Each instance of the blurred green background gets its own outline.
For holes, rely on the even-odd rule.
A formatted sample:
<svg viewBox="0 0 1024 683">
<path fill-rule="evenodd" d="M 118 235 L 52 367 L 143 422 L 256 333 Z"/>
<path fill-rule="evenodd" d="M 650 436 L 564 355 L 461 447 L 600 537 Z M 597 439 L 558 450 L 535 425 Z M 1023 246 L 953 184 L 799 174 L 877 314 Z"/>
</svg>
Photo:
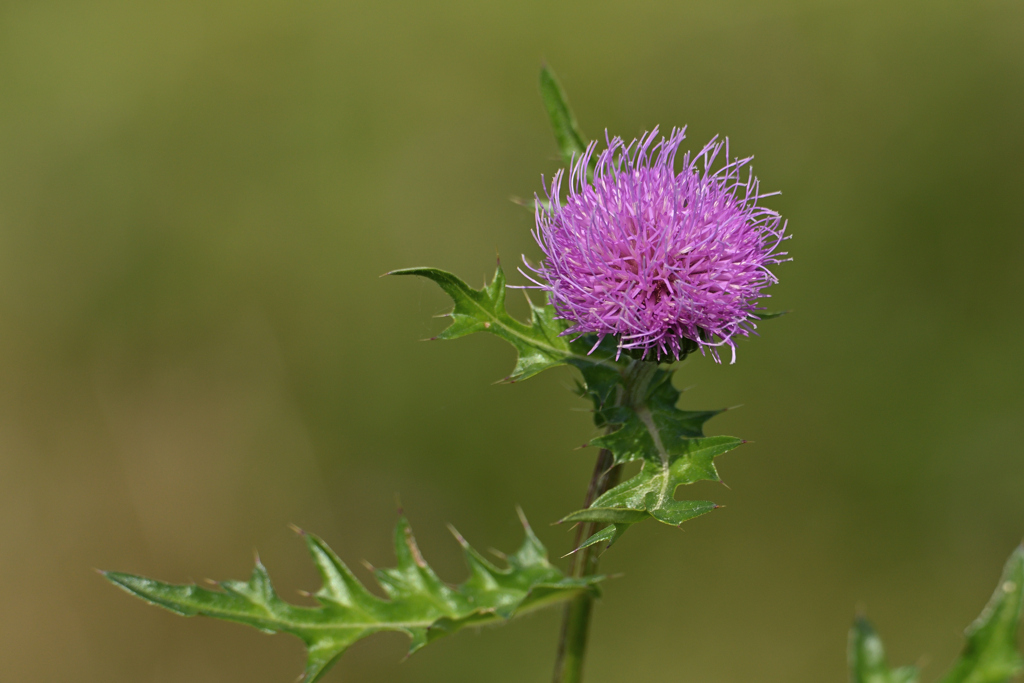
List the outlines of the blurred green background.
<svg viewBox="0 0 1024 683">
<path fill-rule="evenodd" d="M 795 310 L 741 345 L 735 367 L 692 358 L 679 373 L 686 408 L 745 405 L 711 422 L 710 429 L 753 441 L 720 461 L 729 489 L 708 483 L 686 493 L 728 505 L 680 531 L 652 523 L 636 528 L 606 557 L 605 570 L 626 575 L 608 584 L 594 627 L 589 681 L 798 682 L 844 681 L 845 635 L 858 605 L 877 623 L 895 663 L 927 662 L 926 681 L 943 671 L 995 584 L 1002 562 L 1024 533 L 1024 360 L 1021 353 L 1024 238 L 1024 4 L 1016 0 L 593 2 L 290 2 L 267 0 L 156 3 L 34 0 L 0 6 L 0 679 L 29 681 L 291 681 L 301 668 L 301 644 L 229 624 L 176 617 L 124 595 L 91 572 L 95 566 L 175 580 L 246 577 L 257 547 L 285 597 L 316 586 L 314 571 L 287 523 L 317 531 L 350 563 L 388 564 L 398 494 L 429 558 L 451 582 L 465 576 L 447 521 L 480 547 L 514 548 L 521 538 L 513 507 L 520 503 L 556 556 L 569 549 L 569 531 L 546 524 L 579 505 L 594 453 L 572 450 L 594 434 L 583 402 L 564 391 L 573 375 L 564 368 L 514 386 L 491 385 L 511 368 L 512 350 L 493 337 L 418 344 L 442 328 L 447 302 L 431 283 L 377 277 L 391 268 L 434 264 L 479 285 L 499 251 L 507 265 L 539 254 L 529 235 L 533 216 L 508 198 L 532 195 L 559 165 L 535 83 L 544 58 L 558 71 L 587 134 L 633 136 L 651 127 L 688 124 L 692 147 L 721 132 L 753 165 L 795 235 L 770 306 Z M 444 639 L 403 663 L 404 638 L 384 635 L 355 646 L 327 680 L 492 683 L 548 680 L 559 615 L 547 611 L 506 626 Z"/>
</svg>

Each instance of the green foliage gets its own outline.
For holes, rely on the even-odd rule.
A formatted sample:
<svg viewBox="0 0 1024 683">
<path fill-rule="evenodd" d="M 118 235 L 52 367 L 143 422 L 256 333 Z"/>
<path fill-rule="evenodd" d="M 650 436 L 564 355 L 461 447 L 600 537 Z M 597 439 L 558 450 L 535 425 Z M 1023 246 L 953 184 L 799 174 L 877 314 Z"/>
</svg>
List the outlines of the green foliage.
<svg viewBox="0 0 1024 683">
<path fill-rule="evenodd" d="M 580 131 L 575 117 L 568 103 L 566 95 L 553 71 L 546 65 L 541 67 L 539 84 L 541 95 L 560 151 L 564 162 L 568 165 L 572 163 L 574 157 L 578 157 L 585 151 L 587 143 L 585 138 Z"/>
<path fill-rule="evenodd" d="M 415 268 L 393 271 L 391 275 L 418 275 L 436 282 L 454 301 L 450 325 L 434 339 L 451 339 L 486 331 L 510 342 L 519 354 L 514 371 L 505 381 L 523 380 L 553 366 L 569 364 L 579 369 L 583 377 L 579 392 L 593 401 L 595 425 L 607 431 L 590 444 L 611 451 L 616 465 L 641 460 L 641 472 L 599 497 L 590 508 L 569 514 L 563 522 L 597 522 L 608 525 L 584 542 L 580 548 L 619 538 L 631 525 L 649 518 L 676 526 L 719 507 L 711 501 L 675 501 L 674 492 L 680 486 L 705 480 L 720 481 L 713 459 L 743 443 L 740 439 L 724 436 L 704 437 L 703 423 L 722 411 L 683 411 L 676 407 L 681 393 L 671 385 L 672 372 L 661 368 L 655 363 L 628 358 L 617 358 L 610 338 L 591 353 L 596 340 L 590 336 L 572 341 L 562 334 L 566 328 L 550 304 L 539 306 L 530 301 L 531 320 L 528 325 L 513 319 L 505 309 L 505 277 L 499 265 L 493 280 L 477 291 L 452 274 L 434 268 Z"/>
<path fill-rule="evenodd" d="M 370 592 L 319 537 L 302 532 L 322 580 L 322 588 L 314 595 L 319 607 L 296 606 L 281 600 L 272 586 L 268 573 L 258 558 L 249 582 L 225 581 L 218 584 L 221 590 L 212 590 L 192 584 L 174 585 L 124 573 L 104 572 L 106 579 L 143 600 L 184 616 L 202 615 L 247 624 L 267 633 L 285 632 L 299 637 L 306 645 L 308 654 L 303 683 L 318 680 L 354 642 L 382 631 L 400 631 L 411 637 L 410 654 L 439 637 L 469 627 L 506 619 L 547 605 L 571 599 L 582 592 L 596 593 L 599 577 L 569 578 L 548 562 L 546 550 L 520 513 L 526 537 L 518 551 L 506 558 L 507 568 L 499 569 L 473 550 L 455 530 L 470 569 L 470 578 L 455 588 L 443 582 L 424 561 L 405 518 L 398 520 L 394 540 L 397 568 L 375 570 L 375 577 L 388 599 L 381 598 Z"/>
<path fill-rule="evenodd" d="M 581 548 L 601 542 L 614 542 L 633 524 L 648 518 L 676 526 L 719 507 L 711 501 L 676 500 L 674 495 L 677 487 L 706 480 L 721 481 L 713 459 L 741 445 L 743 440 L 726 436 L 704 437 L 703 423 L 722 411 L 685 411 L 675 407 L 681 394 L 671 383 L 672 372 L 651 363 L 636 361 L 622 376 L 622 385 L 613 393 L 606 390 L 607 380 L 599 373 L 583 368 L 595 409 L 595 423 L 613 430 L 593 440 L 590 444 L 610 450 L 616 465 L 639 461 L 643 464 L 639 473 L 598 497 L 589 508 L 577 511 L 562 519 L 566 522 L 599 522 L 610 524 L 583 542 Z"/>
<path fill-rule="evenodd" d="M 506 281 L 500 263 L 493 279 L 480 290 L 473 289 L 459 278 L 443 270 L 421 267 L 392 271 L 387 275 L 417 275 L 432 280 L 451 297 L 454 303 L 454 310 L 447 315 L 452 321 L 448 328 L 432 339 L 454 339 L 478 332 L 489 332 L 507 341 L 515 347 L 518 357 L 514 370 L 504 381 L 512 382 L 525 379 L 551 367 L 571 363 L 585 367 L 594 365 L 613 366 L 618 365 L 607 350 L 588 355 L 591 346 L 580 341 L 572 342 L 561 334 L 566 328 L 564 321 L 556 320 L 554 310 L 550 305 L 538 306 L 530 301 L 530 322 L 525 324 L 511 317 L 505 309 Z"/>
<path fill-rule="evenodd" d="M 1024 669 L 1024 662 L 1017 647 L 1018 631 L 1024 599 L 1024 546 L 1016 548 L 1007 562 L 996 590 L 981 614 L 966 631 L 967 641 L 963 650 L 941 683 L 1005 683 Z M 911 666 L 889 671 L 880 639 L 866 619 L 858 618 L 851 630 L 849 638 L 850 683 L 917 683 L 917 669 Z"/>
</svg>

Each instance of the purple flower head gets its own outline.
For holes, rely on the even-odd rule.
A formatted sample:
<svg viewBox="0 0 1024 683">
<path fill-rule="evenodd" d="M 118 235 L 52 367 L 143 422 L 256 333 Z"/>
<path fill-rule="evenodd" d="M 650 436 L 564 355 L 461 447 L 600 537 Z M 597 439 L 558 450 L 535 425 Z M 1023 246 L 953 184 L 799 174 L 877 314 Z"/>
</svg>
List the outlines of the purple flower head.
<svg viewBox="0 0 1024 683">
<path fill-rule="evenodd" d="M 529 267 L 541 279 L 533 282 L 548 293 L 558 317 L 572 322 L 565 334 L 616 338 L 619 351 L 629 350 L 643 358 L 678 359 L 697 346 L 720 362 L 718 347 L 729 346 L 735 363 L 735 336 L 747 336 L 755 330 L 762 290 L 778 280 L 767 267 L 781 262 L 786 253 L 775 251 L 787 236 L 779 214 L 756 203 L 765 196 L 751 173 L 744 181 L 740 175 L 751 158 L 728 160 L 728 141 L 711 140 L 694 158 L 684 153 L 681 172 L 675 172 L 675 158 L 686 129 L 674 129 L 668 139 L 655 140 L 657 129 L 626 145 L 621 138 L 612 138 L 593 164 L 592 180 L 588 180 L 588 168 L 595 153 L 595 142 L 570 165 L 568 197 L 560 199 L 563 170 L 556 174 L 547 192 L 548 208 L 537 202 L 535 237 L 545 256 L 542 263 Z M 725 162 L 716 170 L 711 169 L 724 146 Z"/>
</svg>

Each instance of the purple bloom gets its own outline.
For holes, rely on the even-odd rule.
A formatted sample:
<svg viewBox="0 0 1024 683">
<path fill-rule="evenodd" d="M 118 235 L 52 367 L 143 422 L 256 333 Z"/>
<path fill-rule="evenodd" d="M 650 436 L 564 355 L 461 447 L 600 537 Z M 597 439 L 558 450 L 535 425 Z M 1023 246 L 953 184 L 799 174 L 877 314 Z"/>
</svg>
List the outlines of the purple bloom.
<svg viewBox="0 0 1024 683">
<path fill-rule="evenodd" d="M 596 156 L 592 180 L 588 180 L 588 168 L 595 153 L 595 142 L 570 166 L 568 194 L 564 202 L 559 198 L 564 171 L 557 172 L 547 192 L 549 207 L 537 206 L 535 238 L 546 256 L 538 267 L 529 266 L 543 281 L 533 280 L 537 287 L 548 292 L 558 317 L 572 322 L 565 334 L 613 336 L 619 347 L 659 360 L 676 359 L 697 345 L 720 362 L 718 346 L 730 346 L 735 363 L 735 336 L 753 333 L 762 290 L 778 280 L 766 267 L 781 262 L 786 253 L 775 251 L 787 236 L 779 214 L 756 203 L 764 197 L 752 173 L 744 181 L 740 174 L 751 158 L 728 160 L 728 141 L 711 140 L 697 156 L 683 155 L 681 172 L 673 170 L 677 151 L 686 129 L 674 130 L 669 138 L 655 142 L 657 128 L 627 145 L 619 138 L 610 139 L 607 149 Z M 711 168 L 724 146 L 725 162 L 717 171 Z"/>
</svg>

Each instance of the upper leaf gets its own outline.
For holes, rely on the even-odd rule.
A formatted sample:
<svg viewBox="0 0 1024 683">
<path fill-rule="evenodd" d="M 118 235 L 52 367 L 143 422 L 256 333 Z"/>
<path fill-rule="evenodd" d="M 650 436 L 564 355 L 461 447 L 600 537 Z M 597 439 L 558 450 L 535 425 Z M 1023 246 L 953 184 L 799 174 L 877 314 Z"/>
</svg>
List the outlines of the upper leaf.
<svg viewBox="0 0 1024 683">
<path fill-rule="evenodd" d="M 281 600 L 272 586 L 268 573 L 258 558 L 249 582 L 223 581 L 215 591 L 191 584 L 175 585 L 127 574 L 106 571 L 104 577 L 135 596 L 183 616 L 203 615 L 246 624 L 268 633 L 283 632 L 298 636 L 306 645 L 308 654 L 303 683 L 317 681 L 350 645 L 369 635 L 384 631 L 401 631 L 411 638 L 410 653 L 436 638 L 472 625 L 501 620 L 556 602 L 568 600 L 584 591 L 596 593 L 596 585 L 603 577 L 568 578 L 548 562 L 546 551 L 522 516 L 526 537 L 519 550 L 506 558 L 507 568 L 498 568 L 479 555 L 456 533 L 470 569 L 470 577 L 456 588 L 443 582 L 424 561 L 404 516 L 395 529 L 396 568 L 375 570 L 375 576 L 388 599 L 373 595 L 319 537 L 302 532 L 322 580 L 322 588 L 314 595 L 320 607 L 300 607 Z"/>
<path fill-rule="evenodd" d="M 548 66 L 543 65 L 540 72 L 540 91 L 562 158 L 567 165 L 572 163 L 573 159 L 582 155 L 586 147 L 586 140 L 580 131 L 576 120 L 563 89 L 554 73 Z"/>
<path fill-rule="evenodd" d="M 621 426 L 612 433 L 593 440 L 592 445 L 609 449 L 615 458 L 617 464 L 645 459 L 653 461 L 655 455 L 659 464 L 665 463 L 676 454 L 684 453 L 693 446 L 693 441 L 703 437 L 703 425 L 710 419 L 724 411 L 683 411 L 676 406 L 681 394 L 671 383 L 672 371 L 655 369 L 646 388 L 637 401 L 609 405 L 606 398 L 604 405 L 596 406 L 597 419 L 606 424 Z M 712 465 L 708 478 L 718 480 Z"/>
<path fill-rule="evenodd" d="M 889 670 L 882 641 L 870 623 L 862 617 L 858 617 L 849 633 L 848 652 L 848 660 L 850 672 L 850 683 L 917 683 L 918 671 L 916 667 L 905 667 Z"/>
<path fill-rule="evenodd" d="M 569 514 L 562 521 L 607 523 L 612 524 L 586 540 L 580 548 L 604 541 L 613 542 L 631 525 L 649 517 L 670 525 L 678 525 L 719 507 L 711 501 L 677 501 L 673 495 L 678 487 L 704 480 L 720 481 L 713 459 L 743 444 L 741 439 L 725 436 L 704 437 L 702 432 L 705 421 L 722 411 L 685 411 L 675 407 L 681 393 L 671 384 L 671 371 L 659 369 L 655 363 L 636 362 L 623 376 L 623 384 L 614 391 L 607 390 L 607 377 L 587 369 L 582 370 L 595 405 L 595 423 L 615 430 L 593 440 L 590 444 L 610 450 L 617 465 L 640 460 L 643 466 L 637 475 L 611 489 L 596 499 L 589 508 Z"/>
<path fill-rule="evenodd" d="M 562 334 L 568 325 L 555 318 L 555 310 L 549 305 L 539 306 L 530 301 L 530 321 L 527 325 L 510 316 L 505 309 L 506 283 L 503 271 L 499 264 L 492 281 L 479 290 L 475 290 L 453 274 L 434 268 L 411 268 L 392 271 L 388 275 L 417 275 L 430 279 L 440 286 L 454 301 L 454 310 L 447 315 L 452 319 L 451 325 L 433 339 L 453 339 L 477 332 L 488 332 L 508 341 L 517 349 L 518 357 L 514 370 L 505 380 L 512 382 L 528 378 L 548 368 L 572 362 L 579 366 L 601 365 L 613 368 L 617 366 L 611 354 L 604 348 L 590 355 L 591 346 L 579 341 L 571 341 Z"/>
<path fill-rule="evenodd" d="M 967 641 L 961 654 L 942 683 L 1003 683 L 1024 669 L 1024 662 L 1017 648 L 1018 632 L 1024 600 L 1024 546 L 1019 546 L 1006 563 L 999 584 L 987 605 L 979 616 L 966 630 Z"/>
</svg>

